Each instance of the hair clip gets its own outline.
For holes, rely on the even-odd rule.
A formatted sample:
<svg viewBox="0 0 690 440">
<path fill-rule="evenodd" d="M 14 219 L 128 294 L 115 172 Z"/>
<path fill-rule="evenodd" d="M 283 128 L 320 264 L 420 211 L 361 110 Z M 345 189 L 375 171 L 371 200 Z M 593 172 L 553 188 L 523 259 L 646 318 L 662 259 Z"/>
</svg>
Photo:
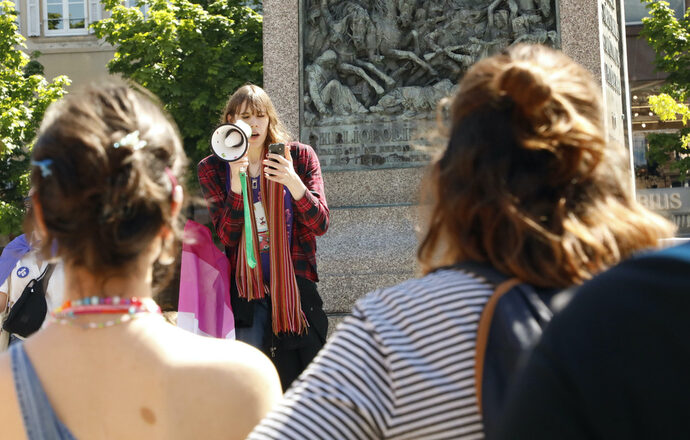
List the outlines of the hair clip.
<svg viewBox="0 0 690 440">
<path fill-rule="evenodd" d="M 137 130 L 130 133 L 123 137 L 120 141 L 113 144 L 113 147 L 117 149 L 121 146 L 131 146 L 134 150 L 138 150 L 146 146 L 148 142 L 139 139 L 139 131 Z"/>
<path fill-rule="evenodd" d="M 52 175 L 52 171 L 50 168 L 51 164 L 52 166 L 53 160 L 51 159 L 46 159 L 38 161 L 31 160 L 31 165 L 36 166 L 40 168 L 41 174 L 44 178 L 49 176 Z"/>
</svg>

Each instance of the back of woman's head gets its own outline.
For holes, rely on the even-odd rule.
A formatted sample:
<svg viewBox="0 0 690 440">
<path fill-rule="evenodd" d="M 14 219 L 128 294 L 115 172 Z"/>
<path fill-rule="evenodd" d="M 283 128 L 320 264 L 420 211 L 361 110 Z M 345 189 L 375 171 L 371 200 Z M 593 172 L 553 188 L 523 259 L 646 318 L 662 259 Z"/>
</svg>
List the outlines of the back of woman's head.
<svg viewBox="0 0 690 440">
<path fill-rule="evenodd" d="M 417 254 L 425 270 L 444 264 L 467 259 L 488 262 L 500 270 L 537 285 L 555 287 L 581 282 L 639 249 L 656 245 L 658 239 L 673 234 L 672 224 L 638 206 L 633 197 L 625 150 L 621 146 L 607 142 L 603 126 L 599 89 L 589 73 L 562 53 L 542 46 L 517 45 L 498 55 L 479 61 L 467 72 L 451 105 L 452 132 L 447 148 L 433 167 L 433 207 L 428 231 Z"/>
<path fill-rule="evenodd" d="M 235 119 L 243 109 L 245 104 L 250 112 L 267 114 L 269 120 L 268 131 L 266 141 L 266 145 L 277 142 L 287 142 L 291 139 L 289 134 L 279 118 L 272 101 L 263 88 L 253 84 L 245 84 L 239 88 L 229 97 L 221 116 L 220 124 L 228 122 L 228 117 Z"/>
<path fill-rule="evenodd" d="M 175 124 L 163 111 L 154 98 L 142 90 L 131 88 L 120 81 L 103 85 L 96 85 L 71 93 L 48 109 L 39 131 L 32 155 L 33 162 L 37 164 L 32 170 L 32 183 L 45 226 L 41 239 L 44 253 L 48 254 L 53 243 L 57 246 L 57 255 L 68 264 L 82 267 L 94 273 L 107 273 L 125 268 L 146 250 L 154 237 L 166 226 L 179 238 L 181 222 L 172 215 L 173 182 L 180 181 L 186 165 L 186 158 Z"/>
</svg>

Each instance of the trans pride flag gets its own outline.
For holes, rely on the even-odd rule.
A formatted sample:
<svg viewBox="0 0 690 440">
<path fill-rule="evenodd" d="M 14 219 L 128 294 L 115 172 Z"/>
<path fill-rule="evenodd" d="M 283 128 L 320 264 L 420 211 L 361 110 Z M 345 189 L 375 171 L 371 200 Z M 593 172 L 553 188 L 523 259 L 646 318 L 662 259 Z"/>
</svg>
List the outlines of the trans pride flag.
<svg viewBox="0 0 690 440">
<path fill-rule="evenodd" d="M 190 220 L 185 224 L 181 263 L 180 284 L 177 326 L 194 333 L 206 336 L 228 339 L 235 339 L 234 319 L 230 302 L 230 270 L 228 258 L 215 246 L 209 228 Z"/>
</svg>

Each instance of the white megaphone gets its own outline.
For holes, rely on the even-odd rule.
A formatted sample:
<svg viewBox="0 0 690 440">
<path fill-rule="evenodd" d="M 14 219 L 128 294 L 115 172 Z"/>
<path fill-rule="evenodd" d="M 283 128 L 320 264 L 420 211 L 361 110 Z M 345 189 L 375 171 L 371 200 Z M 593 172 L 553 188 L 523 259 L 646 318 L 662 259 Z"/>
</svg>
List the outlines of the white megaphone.
<svg viewBox="0 0 690 440">
<path fill-rule="evenodd" d="M 251 135 L 252 129 L 248 124 L 240 120 L 234 123 L 229 123 L 223 124 L 217 127 L 212 134 L 210 143 L 213 153 L 221 159 L 227 162 L 233 162 L 238 160 L 246 154 L 248 147 L 248 140 Z"/>
</svg>

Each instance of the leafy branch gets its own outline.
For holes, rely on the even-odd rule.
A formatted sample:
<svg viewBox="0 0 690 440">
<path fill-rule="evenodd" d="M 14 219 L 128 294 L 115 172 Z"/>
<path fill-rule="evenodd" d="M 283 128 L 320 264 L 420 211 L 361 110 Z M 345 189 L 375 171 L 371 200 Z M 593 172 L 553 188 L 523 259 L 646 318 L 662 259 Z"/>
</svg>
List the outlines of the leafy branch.
<svg viewBox="0 0 690 440">
<path fill-rule="evenodd" d="M 0 235 L 16 235 L 20 233 L 23 214 L 23 201 L 29 191 L 29 160 L 33 140 L 48 105 L 64 95 L 65 87 L 69 85 L 69 79 L 61 75 L 49 82 L 40 73 L 42 69 L 34 62 L 30 62 L 30 58 L 25 52 L 25 39 L 18 31 L 15 21 L 17 15 L 12 1 L 0 1 L 0 231 Z"/>
<path fill-rule="evenodd" d="M 652 135 L 648 136 L 649 147 L 648 158 L 650 162 L 668 166 L 671 170 L 678 171 L 683 180 L 690 171 L 690 132 L 687 128 L 687 123 L 690 118 L 690 110 L 686 102 L 690 85 L 690 17 L 687 10 L 681 19 L 676 18 L 674 11 L 666 1 L 641 0 L 649 11 L 649 16 L 642 19 L 643 27 L 641 34 L 655 51 L 655 66 L 657 70 L 665 72 L 669 75 L 659 94 L 649 97 L 650 109 L 663 121 L 674 121 L 680 118 L 685 127 L 677 133 Z"/>
</svg>

